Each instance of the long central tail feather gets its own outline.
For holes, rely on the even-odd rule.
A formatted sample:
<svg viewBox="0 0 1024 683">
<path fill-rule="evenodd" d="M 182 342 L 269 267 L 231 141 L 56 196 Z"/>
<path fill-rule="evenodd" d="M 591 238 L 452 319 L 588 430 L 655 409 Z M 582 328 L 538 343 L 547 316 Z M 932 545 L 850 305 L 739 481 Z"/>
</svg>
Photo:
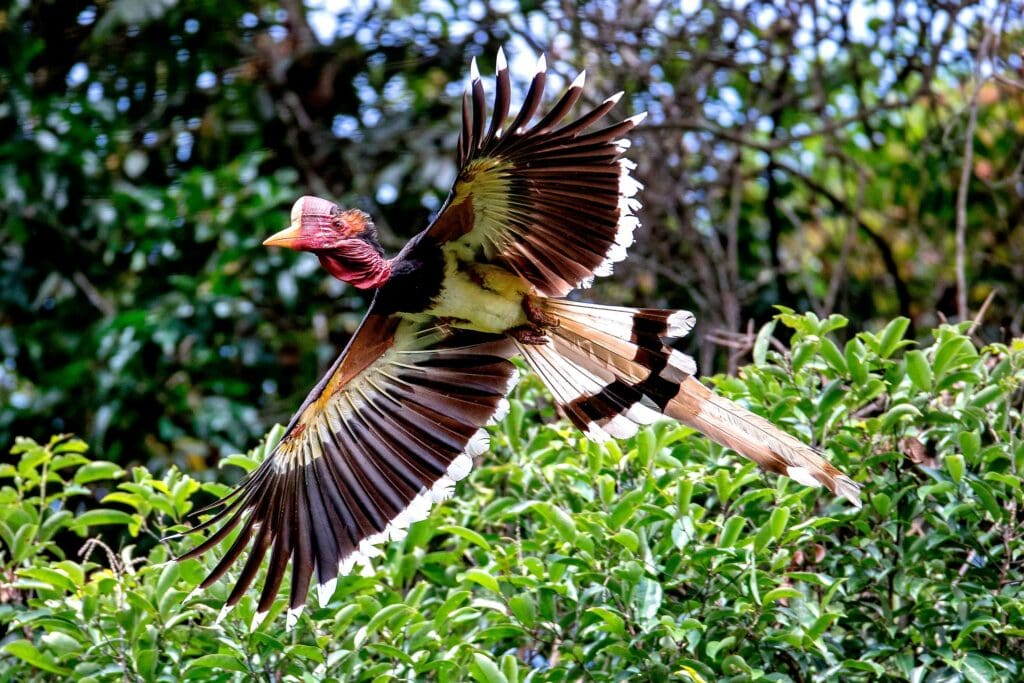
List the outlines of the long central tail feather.
<svg viewBox="0 0 1024 683">
<path fill-rule="evenodd" d="M 538 297 L 532 303 L 557 324 L 548 330 L 552 342 L 547 345 L 518 344 L 520 352 L 552 392 L 561 411 L 593 440 L 631 437 L 641 425 L 649 424 L 663 415 L 674 418 L 757 463 L 763 469 L 784 475 L 807 486 L 823 486 L 860 507 L 859 485 L 825 460 L 820 452 L 731 400 L 719 396 L 695 379 L 696 365 L 691 357 L 666 345 L 665 340 L 682 337 L 691 330 L 695 318 L 687 311 L 609 307 Z"/>
</svg>

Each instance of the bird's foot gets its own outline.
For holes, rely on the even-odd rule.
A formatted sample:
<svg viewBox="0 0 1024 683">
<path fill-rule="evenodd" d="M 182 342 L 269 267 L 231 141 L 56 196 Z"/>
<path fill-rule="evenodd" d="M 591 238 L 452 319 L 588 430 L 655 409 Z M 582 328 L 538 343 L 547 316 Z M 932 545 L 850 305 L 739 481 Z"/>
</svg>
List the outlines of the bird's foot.
<svg viewBox="0 0 1024 683">
<path fill-rule="evenodd" d="M 506 330 L 506 334 L 522 344 L 535 345 L 543 345 L 549 343 L 550 339 L 543 328 L 537 325 L 531 323 L 527 323 Z"/>
<path fill-rule="evenodd" d="M 532 296 L 525 296 L 522 301 L 522 307 L 528 321 L 534 326 L 540 328 L 557 328 L 560 324 L 560 320 L 544 311 L 537 304 L 535 300 Z"/>
</svg>

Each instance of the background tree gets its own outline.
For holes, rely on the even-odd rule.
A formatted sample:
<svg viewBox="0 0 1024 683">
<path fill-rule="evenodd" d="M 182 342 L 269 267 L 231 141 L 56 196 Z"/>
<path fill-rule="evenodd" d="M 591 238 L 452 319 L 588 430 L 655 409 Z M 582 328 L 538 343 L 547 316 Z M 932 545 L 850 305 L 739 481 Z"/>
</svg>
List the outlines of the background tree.
<svg viewBox="0 0 1024 683">
<path fill-rule="evenodd" d="M 873 327 L 900 313 L 919 328 L 976 315 L 989 293 L 994 295 L 976 333 L 989 340 L 1022 333 L 1024 231 L 1021 227 L 1024 96 L 1019 3 L 818 2 L 654 3 L 353 3 L 335 11 L 299 2 L 162 3 L 122 0 L 108 3 L 21 2 L 2 14 L 4 65 L 0 69 L 0 208 L 3 212 L 0 353 L 0 442 L 22 433 L 75 430 L 111 459 L 201 468 L 254 441 L 273 422 L 283 420 L 350 334 L 366 302 L 361 295 L 323 277 L 312 260 L 259 247 L 262 237 L 282 226 L 292 199 L 305 192 L 322 194 L 372 213 L 392 250 L 425 225 L 443 200 L 453 174 L 458 102 L 471 55 L 490 73 L 497 46 L 507 46 L 520 87 L 531 74 L 536 53 L 546 51 L 553 76 L 569 79 L 585 66 L 592 101 L 624 87 L 623 113 L 647 109 L 652 115 L 634 137 L 634 157 L 645 185 L 644 232 L 617 277 L 600 284 L 604 301 L 692 307 L 701 321 L 695 340 L 703 370 L 734 369 L 753 344 L 752 330 L 769 319 L 776 305 L 850 316 L 853 330 Z"/>
</svg>

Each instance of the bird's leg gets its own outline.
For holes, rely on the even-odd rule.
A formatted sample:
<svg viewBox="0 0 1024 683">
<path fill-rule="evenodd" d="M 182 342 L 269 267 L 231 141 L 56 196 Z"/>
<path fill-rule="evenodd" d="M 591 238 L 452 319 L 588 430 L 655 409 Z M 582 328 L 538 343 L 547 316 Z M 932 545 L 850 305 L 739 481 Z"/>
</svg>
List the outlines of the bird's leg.
<svg viewBox="0 0 1024 683">
<path fill-rule="evenodd" d="M 538 307 L 531 296 L 525 296 L 522 301 L 522 307 L 528 322 L 509 329 L 505 332 L 521 343 L 533 345 L 547 344 L 550 340 L 547 334 L 547 330 L 558 327 L 560 323 L 558 319 L 546 313 Z"/>
</svg>

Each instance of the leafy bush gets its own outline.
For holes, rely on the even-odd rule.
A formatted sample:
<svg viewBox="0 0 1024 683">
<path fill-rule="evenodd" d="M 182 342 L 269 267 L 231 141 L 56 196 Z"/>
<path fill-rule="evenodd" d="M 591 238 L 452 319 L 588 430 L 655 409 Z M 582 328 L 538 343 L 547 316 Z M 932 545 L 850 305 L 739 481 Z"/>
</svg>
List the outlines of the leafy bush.
<svg viewBox="0 0 1024 683">
<path fill-rule="evenodd" d="M 738 378 L 717 377 L 717 389 L 826 447 L 832 460 L 864 484 L 863 511 L 782 478 L 764 476 L 736 456 L 672 423 L 659 424 L 620 444 L 593 445 L 554 415 L 535 378 L 520 384 L 508 418 L 492 430 L 492 451 L 460 491 L 378 560 L 375 573 L 342 580 L 329 607 L 308 609 L 293 632 L 284 629 L 283 599 L 255 632 L 248 631 L 255 603 L 251 594 L 219 624 L 215 619 L 229 587 L 225 581 L 193 599 L 188 596 L 217 558 L 213 555 L 179 564 L 167 560 L 193 541 L 157 541 L 192 509 L 193 494 L 221 495 L 225 484 L 201 483 L 174 469 L 163 477 L 87 459 L 80 441 L 56 437 L 44 446 L 24 438 L 13 448 L 19 464 L 0 467 L 0 534 L 3 538 L 0 620 L 7 628 L 0 657 L 5 679 L 152 680 L 475 680 L 485 682 L 589 680 L 814 680 L 1011 681 L 1024 677 L 1024 611 L 1020 517 L 1024 442 L 1021 425 L 1024 343 L 977 348 L 963 327 L 941 327 L 924 351 L 903 338 L 908 321 L 897 319 L 877 335 L 861 333 L 840 349 L 828 336 L 846 321 L 785 313 L 777 320 L 794 331 L 790 351 L 772 342 L 770 325 L 759 335 L 754 364 Z M 230 464 L 251 469 L 281 433 L 278 428 L 255 453 L 229 458 Z"/>
</svg>

